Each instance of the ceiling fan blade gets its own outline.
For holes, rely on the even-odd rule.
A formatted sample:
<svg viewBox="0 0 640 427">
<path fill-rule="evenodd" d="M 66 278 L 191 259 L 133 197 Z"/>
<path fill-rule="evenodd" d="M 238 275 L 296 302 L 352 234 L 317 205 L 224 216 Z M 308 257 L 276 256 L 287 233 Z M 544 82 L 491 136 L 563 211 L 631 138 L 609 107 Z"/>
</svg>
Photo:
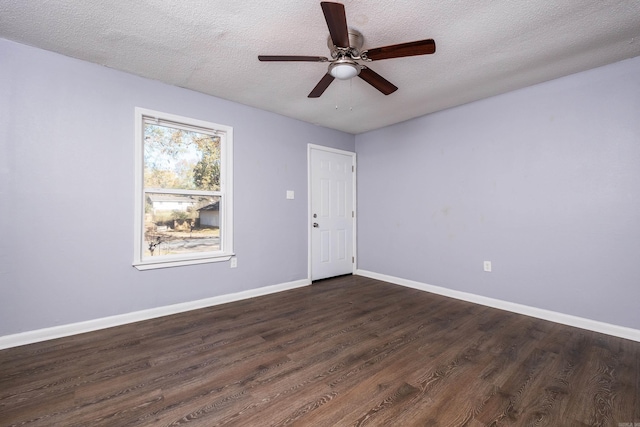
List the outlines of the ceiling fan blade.
<svg viewBox="0 0 640 427">
<path fill-rule="evenodd" d="M 316 62 L 327 62 L 329 58 L 318 56 L 297 56 L 275 55 L 259 55 L 258 57 L 259 61 L 293 61 Z"/>
<path fill-rule="evenodd" d="M 308 97 L 311 98 L 319 98 L 332 82 L 334 78 L 331 74 L 327 73 L 319 82 L 309 94 Z"/>
<path fill-rule="evenodd" d="M 388 95 L 396 91 L 398 88 L 394 85 L 378 74 L 368 68 L 362 68 L 360 72 L 359 77 L 361 78 L 385 95 Z"/>
<path fill-rule="evenodd" d="M 370 49 L 367 51 L 363 52 L 363 57 L 365 54 L 367 58 L 371 60 L 378 60 L 418 55 L 433 54 L 436 50 L 435 40 L 431 39 L 423 40 L 399 44 Z"/>
<path fill-rule="evenodd" d="M 346 19 L 345 9 L 343 4 L 330 2 L 321 2 L 321 6 L 326 20 L 332 41 L 335 46 L 345 48 L 349 47 L 349 37 Z"/>
</svg>

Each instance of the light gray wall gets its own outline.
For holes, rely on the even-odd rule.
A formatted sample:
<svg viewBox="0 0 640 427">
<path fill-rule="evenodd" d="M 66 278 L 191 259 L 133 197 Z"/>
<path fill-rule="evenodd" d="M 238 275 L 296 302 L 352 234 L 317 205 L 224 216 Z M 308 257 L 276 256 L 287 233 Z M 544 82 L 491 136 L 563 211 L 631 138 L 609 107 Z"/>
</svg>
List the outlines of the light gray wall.
<svg viewBox="0 0 640 427">
<path fill-rule="evenodd" d="M 304 123 L 248 107 L 0 39 L 0 336 L 195 300 L 307 278 L 307 143 L 313 143 L 354 151 L 355 136 Z M 239 268 L 230 270 L 228 262 L 141 272 L 133 268 L 133 197 L 134 110 L 136 106 L 197 118 L 235 127 L 235 245 Z M 286 190 L 295 190 L 295 200 L 285 200 Z M 211 75 L 211 84 L 216 85 L 216 77 Z"/>
<path fill-rule="evenodd" d="M 358 160 L 358 252 L 360 269 L 618 325 L 640 329 L 640 112 L 640 58 L 635 58 L 356 136 Z M 493 261 L 493 273 L 483 273 L 483 260 Z"/>
</svg>

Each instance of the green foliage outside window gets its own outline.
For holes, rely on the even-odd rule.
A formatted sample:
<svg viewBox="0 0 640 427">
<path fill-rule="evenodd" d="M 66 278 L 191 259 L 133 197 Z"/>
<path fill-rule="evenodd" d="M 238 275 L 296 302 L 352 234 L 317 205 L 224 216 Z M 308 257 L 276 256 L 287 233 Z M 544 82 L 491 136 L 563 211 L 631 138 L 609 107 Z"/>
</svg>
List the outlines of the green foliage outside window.
<svg viewBox="0 0 640 427">
<path fill-rule="evenodd" d="M 146 124 L 144 130 L 144 184 L 146 188 L 157 188 L 214 191 L 220 191 L 220 138 L 216 136 L 159 125 Z"/>
</svg>

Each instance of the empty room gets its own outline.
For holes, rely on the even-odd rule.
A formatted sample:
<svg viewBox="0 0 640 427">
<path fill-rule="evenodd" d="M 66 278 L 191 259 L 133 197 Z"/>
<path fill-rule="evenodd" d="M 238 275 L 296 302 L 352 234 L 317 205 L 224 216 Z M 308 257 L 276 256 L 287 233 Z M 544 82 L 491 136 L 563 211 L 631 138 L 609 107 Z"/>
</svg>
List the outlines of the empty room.
<svg viewBox="0 0 640 427">
<path fill-rule="evenodd" d="M 640 427 L 640 2 L 635 0 L 427 1 L 193 1 L 95 2 L 0 0 L 0 426 L 585 426 Z"/>
</svg>

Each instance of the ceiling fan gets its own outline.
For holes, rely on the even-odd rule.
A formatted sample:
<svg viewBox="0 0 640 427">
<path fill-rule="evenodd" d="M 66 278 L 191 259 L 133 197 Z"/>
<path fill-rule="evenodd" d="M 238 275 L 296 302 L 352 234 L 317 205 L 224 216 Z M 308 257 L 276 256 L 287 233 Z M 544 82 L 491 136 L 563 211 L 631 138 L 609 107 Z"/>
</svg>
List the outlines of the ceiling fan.
<svg viewBox="0 0 640 427">
<path fill-rule="evenodd" d="M 397 87 L 365 65 L 359 63 L 358 61 L 368 62 L 385 59 L 429 54 L 433 54 L 436 49 L 434 39 L 428 39 L 375 48 L 362 51 L 363 37 L 361 33 L 347 27 L 345 8 L 343 4 L 331 2 L 320 2 L 329 31 L 328 45 L 331 53 L 331 59 L 320 56 L 293 56 L 261 55 L 257 56 L 260 61 L 276 61 L 329 62 L 328 70 L 325 75 L 308 95 L 309 98 L 319 98 L 335 78 L 346 80 L 358 76 L 387 96 L 396 91 Z"/>
</svg>

